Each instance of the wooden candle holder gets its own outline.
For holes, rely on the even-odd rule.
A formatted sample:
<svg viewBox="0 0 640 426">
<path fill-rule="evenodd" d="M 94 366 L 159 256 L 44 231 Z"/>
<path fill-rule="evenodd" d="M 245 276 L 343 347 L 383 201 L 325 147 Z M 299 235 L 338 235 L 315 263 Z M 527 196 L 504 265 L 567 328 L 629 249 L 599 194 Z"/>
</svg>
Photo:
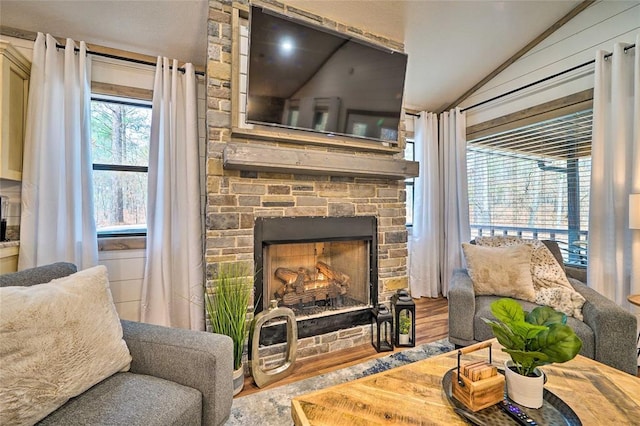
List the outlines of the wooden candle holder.
<svg viewBox="0 0 640 426">
<path fill-rule="evenodd" d="M 504 399 L 504 391 L 505 379 L 503 375 L 498 373 L 497 368 L 491 364 L 491 342 L 482 342 L 482 343 L 464 348 L 458 351 L 458 358 L 457 367 L 452 378 L 452 393 L 454 397 L 468 408 L 475 412 L 488 407 L 497 403 Z M 461 355 L 472 352 L 489 346 L 489 358 L 488 362 L 484 361 L 472 362 L 461 366 Z"/>
</svg>

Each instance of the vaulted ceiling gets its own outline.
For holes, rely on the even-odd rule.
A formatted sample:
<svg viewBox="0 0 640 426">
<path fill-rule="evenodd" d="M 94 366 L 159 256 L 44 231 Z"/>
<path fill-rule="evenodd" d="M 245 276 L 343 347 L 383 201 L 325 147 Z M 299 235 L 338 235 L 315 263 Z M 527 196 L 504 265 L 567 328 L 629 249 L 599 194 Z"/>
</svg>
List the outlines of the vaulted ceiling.
<svg viewBox="0 0 640 426">
<path fill-rule="evenodd" d="M 545 1 L 515 0 L 496 1 L 366 0 L 280 0 L 295 7 L 405 43 L 405 49 L 409 56 L 404 105 L 409 108 L 436 111 L 449 104 L 576 6 L 581 0 Z M 44 33 L 154 56 L 161 55 L 204 66 L 206 59 L 208 0 L 0 0 L 0 26 Z"/>
</svg>

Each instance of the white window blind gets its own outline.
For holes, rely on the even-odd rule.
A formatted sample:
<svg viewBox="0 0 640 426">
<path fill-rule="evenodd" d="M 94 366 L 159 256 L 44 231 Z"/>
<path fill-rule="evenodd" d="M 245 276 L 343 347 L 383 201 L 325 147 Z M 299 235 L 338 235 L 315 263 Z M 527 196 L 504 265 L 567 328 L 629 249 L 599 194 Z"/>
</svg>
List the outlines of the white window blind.
<svg viewBox="0 0 640 426">
<path fill-rule="evenodd" d="M 592 110 L 590 109 L 467 141 L 467 158 L 470 218 L 472 238 L 479 235 L 512 235 L 527 238 L 557 240 L 562 250 L 565 262 L 571 264 L 586 265 L 588 214 L 591 159 Z"/>
</svg>

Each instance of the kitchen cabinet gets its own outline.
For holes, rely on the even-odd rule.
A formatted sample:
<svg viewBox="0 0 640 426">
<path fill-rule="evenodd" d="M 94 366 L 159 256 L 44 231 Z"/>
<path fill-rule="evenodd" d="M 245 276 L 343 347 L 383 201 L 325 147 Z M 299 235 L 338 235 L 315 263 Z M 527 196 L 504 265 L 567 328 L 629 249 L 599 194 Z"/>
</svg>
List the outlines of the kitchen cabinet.
<svg viewBox="0 0 640 426">
<path fill-rule="evenodd" d="M 15 241 L 10 242 L 0 242 L 0 274 L 10 273 L 17 271 L 19 250 L 19 242 Z"/>
<path fill-rule="evenodd" d="M 8 42 L 0 39 L 0 178 L 18 181 L 22 179 L 23 145 L 24 141 L 30 69 L 30 62 Z"/>
</svg>

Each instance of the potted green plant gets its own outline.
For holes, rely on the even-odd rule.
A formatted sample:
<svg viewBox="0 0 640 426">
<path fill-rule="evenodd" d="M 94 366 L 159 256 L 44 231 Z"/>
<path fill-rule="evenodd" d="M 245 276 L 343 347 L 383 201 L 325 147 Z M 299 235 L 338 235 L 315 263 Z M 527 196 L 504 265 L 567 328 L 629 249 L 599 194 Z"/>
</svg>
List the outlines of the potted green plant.
<svg viewBox="0 0 640 426">
<path fill-rule="evenodd" d="M 212 332 L 229 336 L 233 340 L 234 352 L 234 371 L 233 375 L 234 387 L 234 396 L 241 391 L 244 383 L 244 379 L 242 359 L 244 346 L 248 332 L 247 319 L 247 309 L 250 301 L 253 283 L 253 277 L 246 264 L 236 263 L 221 264 L 218 273 L 215 286 L 212 293 L 205 291 L 205 306 L 210 320 Z"/>
<path fill-rule="evenodd" d="M 406 311 L 403 313 L 402 311 L 399 317 L 399 325 L 398 323 L 399 331 L 399 344 L 404 345 L 409 344 L 409 335 L 411 327 L 411 319 Z"/>
<path fill-rule="evenodd" d="M 566 362 L 574 358 L 582 348 L 582 341 L 566 323 L 567 319 L 566 315 L 546 306 L 538 306 L 530 312 L 526 312 L 517 301 L 509 298 L 505 298 L 494 301 L 491 305 L 491 311 L 498 321 L 482 318 L 491 328 L 499 343 L 503 346 L 502 350 L 510 355 L 511 361 L 506 363 L 505 370 L 508 396 L 517 403 L 532 408 L 542 407 L 544 376 L 538 367 L 549 364 Z"/>
</svg>

